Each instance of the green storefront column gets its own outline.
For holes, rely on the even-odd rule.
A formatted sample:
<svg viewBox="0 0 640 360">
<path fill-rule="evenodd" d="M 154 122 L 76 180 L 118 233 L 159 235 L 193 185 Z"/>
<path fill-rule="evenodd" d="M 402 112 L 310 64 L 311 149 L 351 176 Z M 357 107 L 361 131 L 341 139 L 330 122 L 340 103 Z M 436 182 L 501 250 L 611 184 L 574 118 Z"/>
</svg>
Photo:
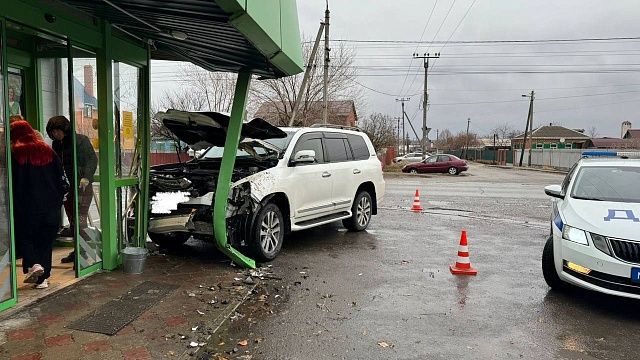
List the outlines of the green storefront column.
<svg viewBox="0 0 640 360">
<path fill-rule="evenodd" d="M 232 177 L 245 111 L 246 103 L 251 81 L 251 73 L 241 72 L 238 76 L 231 113 L 224 149 L 214 200 L 213 219 L 214 232 L 217 247 L 234 261 L 240 265 L 251 268 L 256 268 L 255 261 L 245 256 L 235 249 L 228 243 L 226 221 L 226 213 Z"/>
<path fill-rule="evenodd" d="M 97 54 L 98 98 L 100 102 L 98 107 L 99 117 L 99 163 L 101 164 L 99 173 L 101 206 L 102 253 L 103 269 L 108 270 L 114 270 L 119 264 L 119 252 L 116 232 L 117 226 L 115 191 L 115 153 L 114 134 L 113 91 L 111 25 L 102 19 L 103 43 Z"/>
</svg>

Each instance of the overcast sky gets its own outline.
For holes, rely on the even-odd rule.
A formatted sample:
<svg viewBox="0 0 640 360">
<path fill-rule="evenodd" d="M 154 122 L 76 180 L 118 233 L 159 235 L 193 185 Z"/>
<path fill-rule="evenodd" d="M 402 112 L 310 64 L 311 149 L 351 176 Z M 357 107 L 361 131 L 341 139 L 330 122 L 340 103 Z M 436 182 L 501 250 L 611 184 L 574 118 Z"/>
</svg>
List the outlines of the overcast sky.
<svg viewBox="0 0 640 360">
<path fill-rule="evenodd" d="M 405 0 L 386 1 L 351 0 L 347 1 L 331 1 L 331 39 L 411 41 L 450 41 L 446 46 L 422 44 L 416 48 L 419 53 L 440 51 L 442 55 L 431 69 L 429 80 L 429 101 L 428 126 L 437 129 L 448 128 L 456 133 L 466 127 L 467 118 L 471 117 L 471 129 L 483 135 L 488 134 L 495 125 L 507 123 L 523 131 L 529 100 L 520 96 L 532 90 L 536 91 L 534 126 L 551 123 L 577 128 L 596 126 L 601 136 L 620 136 L 620 123 L 628 119 L 640 128 L 640 119 L 636 119 L 640 103 L 640 44 L 639 40 L 528 44 L 456 44 L 455 41 L 480 40 L 531 40 L 630 37 L 640 36 L 640 8 L 637 1 L 555 0 L 522 1 L 518 0 Z M 395 43 L 350 43 L 357 50 L 358 82 L 377 91 L 394 95 L 411 96 L 406 112 L 418 127 L 421 122 L 422 63 L 410 60 L 417 44 Z M 301 31 L 308 37 L 314 36 L 324 12 L 325 0 L 298 0 Z M 361 115 L 377 111 L 400 117 L 400 106 L 395 100 L 396 96 L 384 95 L 365 89 L 367 102 L 359 108 Z M 467 74 L 488 71 L 501 74 Z M 436 138 L 434 129 L 429 138 Z M 432 9 L 432 16 L 425 30 Z"/>
</svg>

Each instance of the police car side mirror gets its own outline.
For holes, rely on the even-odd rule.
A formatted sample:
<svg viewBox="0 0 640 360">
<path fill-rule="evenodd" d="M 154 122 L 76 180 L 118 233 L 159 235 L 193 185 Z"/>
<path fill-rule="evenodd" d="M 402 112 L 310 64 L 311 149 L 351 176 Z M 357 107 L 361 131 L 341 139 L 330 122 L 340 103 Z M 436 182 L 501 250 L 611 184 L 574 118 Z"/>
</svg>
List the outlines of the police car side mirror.
<svg viewBox="0 0 640 360">
<path fill-rule="evenodd" d="M 545 187 L 545 194 L 549 196 L 557 198 L 564 199 L 564 194 L 562 194 L 562 187 L 559 185 L 550 185 Z"/>
</svg>

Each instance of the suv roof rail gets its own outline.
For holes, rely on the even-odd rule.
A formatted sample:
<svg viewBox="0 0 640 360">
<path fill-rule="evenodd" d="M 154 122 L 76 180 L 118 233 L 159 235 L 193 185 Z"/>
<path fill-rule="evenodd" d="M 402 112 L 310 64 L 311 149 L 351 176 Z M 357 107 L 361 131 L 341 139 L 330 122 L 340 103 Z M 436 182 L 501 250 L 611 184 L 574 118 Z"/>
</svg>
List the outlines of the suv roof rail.
<svg viewBox="0 0 640 360">
<path fill-rule="evenodd" d="M 323 124 L 317 123 L 319 124 L 314 124 L 308 127 L 315 128 L 320 128 L 318 127 L 327 128 L 331 128 L 338 129 L 355 131 L 359 132 L 363 132 L 360 128 L 352 126 L 341 125 L 333 124 Z"/>
</svg>

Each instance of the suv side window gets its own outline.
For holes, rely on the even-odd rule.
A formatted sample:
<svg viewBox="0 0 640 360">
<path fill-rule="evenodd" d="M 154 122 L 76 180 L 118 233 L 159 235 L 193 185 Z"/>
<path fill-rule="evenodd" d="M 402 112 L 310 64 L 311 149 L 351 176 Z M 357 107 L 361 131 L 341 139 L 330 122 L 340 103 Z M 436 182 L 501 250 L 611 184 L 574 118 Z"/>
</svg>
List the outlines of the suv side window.
<svg viewBox="0 0 640 360">
<path fill-rule="evenodd" d="M 292 158 L 298 151 L 305 150 L 311 150 L 315 151 L 316 160 L 315 164 L 323 163 L 325 162 L 324 155 L 324 148 L 321 133 L 311 133 L 301 136 L 296 145 L 292 154 Z M 308 165 L 314 165 L 312 164 L 305 164 Z"/>
<path fill-rule="evenodd" d="M 327 150 L 329 162 L 342 162 L 346 161 L 351 160 L 350 150 L 347 149 L 346 139 L 340 138 L 326 138 L 324 139 Z"/>
<path fill-rule="evenodd" d="M 446 162 L 450 161 L 450 160 L 449 156 L 443 155 L 439 155 L 437 161 L 438 162 Z"/>
<path fill-rule="evenodd" d="M 348 142 L 350 143 L 353 154 L 355 160 L 365 160 L 369 159 L 371 155 L 368 148 L 366 143 L 362 136 L 356 135 L 347 135 Z"/>
</svg>

